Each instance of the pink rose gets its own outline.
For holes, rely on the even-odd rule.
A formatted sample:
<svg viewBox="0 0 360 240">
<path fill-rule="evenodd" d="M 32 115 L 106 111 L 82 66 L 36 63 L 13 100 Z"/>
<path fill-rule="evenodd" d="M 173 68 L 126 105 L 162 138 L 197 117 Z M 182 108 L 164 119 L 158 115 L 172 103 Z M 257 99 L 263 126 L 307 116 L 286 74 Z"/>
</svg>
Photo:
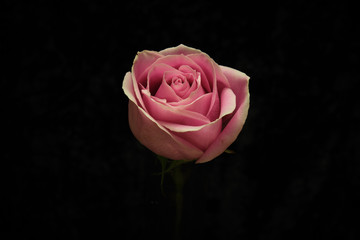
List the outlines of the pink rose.
<svg viewBox="0 0 360 240">
<path fill-rule="evenodd" d="M 173 160 L 196 160 L 196 163 L 203 163 L 211 160 L 223 153 L 231 143 L 235 141 L 243 126 L 247 116 L 249 104 L 248 76 L 237 70 L 216 64 L 208 55 L 199 50 L 182 45 L 173 48 L 169 48 L 158 52 L 146 50 L 138 53 L 134 60 L 131 72 L 126 73 L 123 83 L 123 89 L 129 100 L 129 123 L 134 136 L 144 145 L 155 153 Z"/>
</svg>

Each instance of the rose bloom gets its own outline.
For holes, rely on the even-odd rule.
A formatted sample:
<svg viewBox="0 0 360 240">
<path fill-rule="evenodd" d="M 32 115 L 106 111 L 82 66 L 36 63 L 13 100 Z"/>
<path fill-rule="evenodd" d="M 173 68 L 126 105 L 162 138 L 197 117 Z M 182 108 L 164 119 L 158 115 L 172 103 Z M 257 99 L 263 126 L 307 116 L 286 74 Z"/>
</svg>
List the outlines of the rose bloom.
<svg viewBox="0 0 360 240">
<path fill-rule="evenodd" d="M 172 48 L 168 48 L 159 52 L 146 50 L 138 53 L 134 60 L 131 72 L 126 73 L 123 83 L 123 89 L 129 100 L 129 122 L 130 128 L 136 138 L 145 146 L 158 155 L 174 160 L 194 160 L 198 163 L 208 162 L 221 154 L 235 141 L 243 126 L 247 116 L 249 105 L 249 92 L 248 87 L 249 77 L 240 71 L 227 67 L 218 65 L 206 54 L 199 50 L 182 45 Z"/>
</svg>

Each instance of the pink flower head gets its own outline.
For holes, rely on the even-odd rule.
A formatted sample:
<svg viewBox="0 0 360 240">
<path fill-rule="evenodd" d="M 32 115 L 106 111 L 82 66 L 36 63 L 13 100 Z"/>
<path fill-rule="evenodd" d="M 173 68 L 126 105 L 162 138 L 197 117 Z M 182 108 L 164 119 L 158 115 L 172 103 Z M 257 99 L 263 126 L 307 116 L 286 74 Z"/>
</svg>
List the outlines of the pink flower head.
<svg viewBox="0 0 360 240">
<path fill-rule="evenodd" d="M 235 141 L 245 122 L 249 106 L 248 76 L 240 71 L 227 67 L 218 65 L 206 54 L 199 50 L 182 45 L 166 49 L 159 52 L 146 50 L 138 53 L 134 61 L 131 72 L 126 73 L 123 83 L 123 89 L 129 100 L 129 125 L 135 137 L 145 146 L 155 153 L 173 160 L 196 160 L 196 164 L 210 161 L 225 151 L 229 145 Z"/>
</svg>

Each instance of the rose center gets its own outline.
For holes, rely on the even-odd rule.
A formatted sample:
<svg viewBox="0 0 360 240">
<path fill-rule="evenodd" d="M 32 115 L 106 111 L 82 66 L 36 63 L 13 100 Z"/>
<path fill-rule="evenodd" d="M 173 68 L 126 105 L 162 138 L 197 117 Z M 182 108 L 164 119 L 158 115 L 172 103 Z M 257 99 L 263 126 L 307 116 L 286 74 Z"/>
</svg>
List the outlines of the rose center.
<svg viewBox="0 0 360 240">
<path fill-rule="evenodd" d="M 198 85 L 199 73 L 187 66 L 181 66 L 178 70 L 166 71 L 163 72 L 163 76 L 162 81 L 155 94 L 155 96 L 161 99 L 165 99 L 169 102 L 176 102 L 186 98 L 196 89 Z"/>
<path fill-rule="evenodd" d="M 187 80 L 182 77 L 177 76 L 173 78 L 171 84 L 171 86 L 177 88 L 182 86 Z"/>
<path fill-rule="evenodd" d="M 182 75 L 177 75 L 172 77 L 170 86 L 175 92 L 179 97 L 183 97 L 185 93 L 186 93 L 189 88 L 189 84 L 187 79 L 186 76 Z"/>
</svg>

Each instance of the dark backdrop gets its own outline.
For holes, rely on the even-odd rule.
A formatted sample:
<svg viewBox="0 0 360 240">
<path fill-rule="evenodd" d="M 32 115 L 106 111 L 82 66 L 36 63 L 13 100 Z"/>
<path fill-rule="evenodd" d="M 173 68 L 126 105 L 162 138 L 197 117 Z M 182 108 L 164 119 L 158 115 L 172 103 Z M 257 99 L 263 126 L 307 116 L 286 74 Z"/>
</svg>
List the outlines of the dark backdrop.
<svg viewBox="0 0 360 240">
<path fill-rule="evenodd" d="M 182 43 L 205 51 L 219 64 L 239 69 L 250 76 L 251 105 L 248 118 L 241 134 L 231 148 L 237 152 L 231 155 L 224 154 L 209 163 L 194 166 L 184 190 L 185 195 L 182 234 L 185 239 L 359 239 L 359 166 L 359 108 L 357 104 L 359 73 L 359 39 L 356 34 L 355 8 L 344 1 L 289 1 L 285 5 L 273 0 L 266 3 L 210 1 L 130 1 L 125 3 L 118 1 L 84 1 L 68 4 L 46 1 L 31 1 L 24 3 L 13 1 L 3 1 L 1 9 L 1 55 L 5 63 L 1 66 L 3 137 L 6 141 L 1 152 L 5 179 L 1 197 L 6 203 L 1 206 L 3 225 L 14 238 L 80 239 L 90 236 L 113 236 L 118 239 L 169 239 L 172 230 L 174 209 L 169 197 L 163 197 L 160 192 L 160 177 L 153 174 L 161 169 L 153 154 L 139 144 L 130 132 L 127 121 L 127 99 L 122 90 L 122 81 L 137 52 L 145 49 L 159 50 Z M 171 190 L 171 178 L 165 178 L 165 189 Z"/>
</svg>

